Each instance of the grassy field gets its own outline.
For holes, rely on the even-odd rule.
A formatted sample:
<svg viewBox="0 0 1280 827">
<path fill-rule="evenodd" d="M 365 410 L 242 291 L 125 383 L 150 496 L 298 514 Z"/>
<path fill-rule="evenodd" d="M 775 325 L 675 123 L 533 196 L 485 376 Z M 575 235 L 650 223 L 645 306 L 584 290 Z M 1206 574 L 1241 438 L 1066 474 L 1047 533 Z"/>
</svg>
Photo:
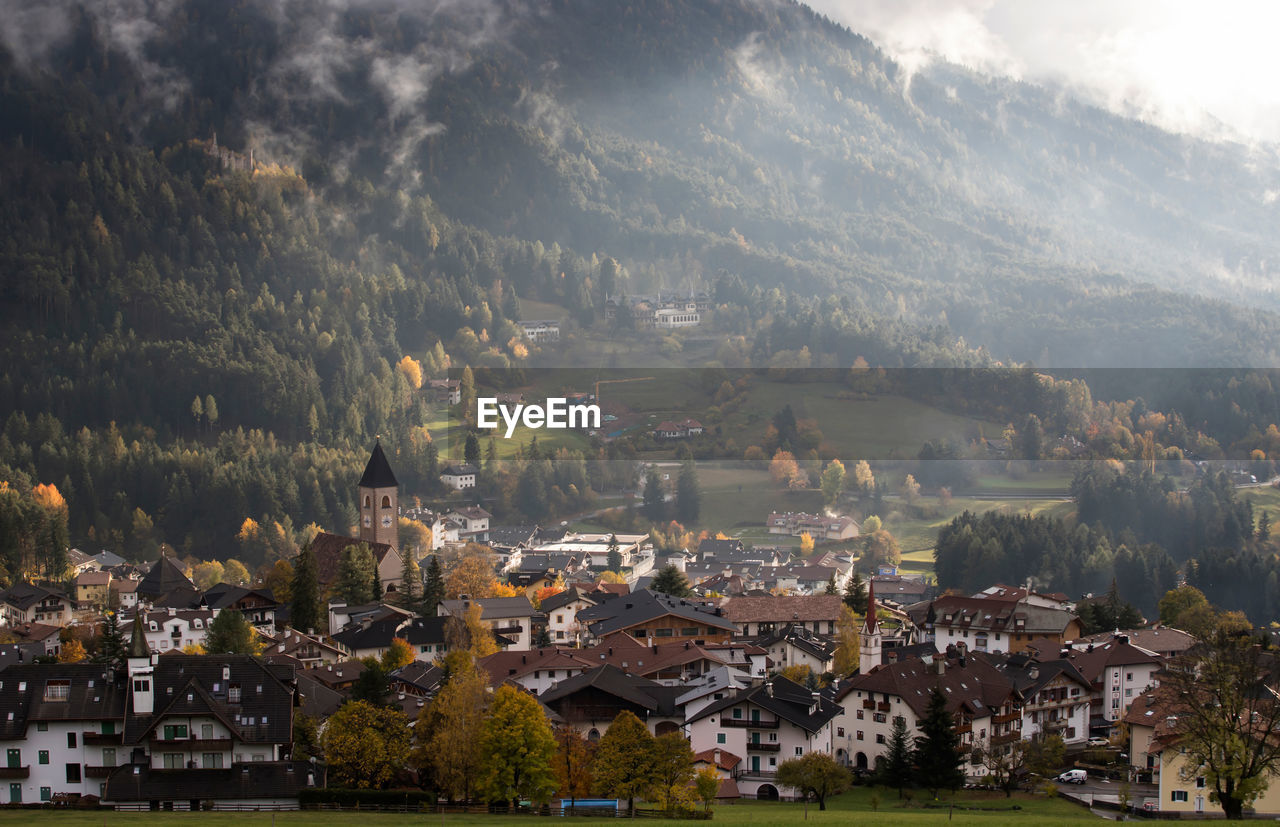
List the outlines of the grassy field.
<svg viewBox="0 0 1280 827">
<path fill-rule="evenodd" d="M 915 801 L 904 807 L 894 791 L 857 788 L 828 801 L 828 811 L 820 812 L 815 803 L 808 806 L 808 821 L 821 824 L 857 823 L 883 825 L 946 823 L 975 825 L 988 824 L 1051 825 L 1098 822 L 1087 810 L 1060 799 L 1018 794 L 1011 801 L 1000 794 L 963 792 L 955 798 L 957 809 L 951 810 L 946 796 L 935 808 L 924 808 L 925 794 L 919 790 Z M 430 814 L 410 815 L 348 812 L 342 813 L 299 812 L 269 813 L 119 813 L 111 811 L 66 812 L 22 810 L 4 810 L 0 812 L 0 824 L 40 824 L 55 827 L 121 827 L 129 823 L 144 827 L 168 827 L 172 825 L 198 825 L 204 827 L 339 827 L 357 819 L 369 827 L 389 827 L 408 823 L 500 826 L 539 823 L 531 816 L 498 816 L 455 814 Z M 768 826 L 802 824 L 806 817 L 804 804 L 745 801 L 715 808 L 713 822 Z M 572 825 L 617 824 L 617 819 L 601 820 L 574 818 Z M 645 819 L 646 824 L 691 825 L 699 822 Z"/>
</svg>

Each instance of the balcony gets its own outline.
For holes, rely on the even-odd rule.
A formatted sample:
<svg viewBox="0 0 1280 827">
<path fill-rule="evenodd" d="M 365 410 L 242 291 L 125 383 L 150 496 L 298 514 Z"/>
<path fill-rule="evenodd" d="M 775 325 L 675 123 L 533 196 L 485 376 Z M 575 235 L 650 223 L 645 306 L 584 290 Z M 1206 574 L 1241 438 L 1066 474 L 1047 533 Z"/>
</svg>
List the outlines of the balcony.
<svg viewBox="0 0 1280 827">
<path fill-rule="evenodd" d="M 97 766 L 85 765 L 84 770 L 85 777 L 96 779 L 105 779 L 117 768 L 113 766 Z"/>
<path fill-rule="evenodd" d="M 780 744 L 776 743 L 748 742 L 747 747 L 748 751 L 780 752 Z"/>
<path fill-rule="evenodd" d="M 995 725 L 1014 722 L 1021 719 L 1021 711 L 1005 714 L 993 716 L 991 723 Z"/>
<path fill-rule="evenodd" d="M 777 776 L 775 771 L 743 769 L 735 769 L 732 776 L 736 780 L 772 780 Z"/>
<path fill-rule="evenodd" d="M 29 766 L 25 767 L 0 767 L 0 779 L 25 779 L 29 777 L 30 770 Z"/>
<path fill-rule="evenodd" d="M 971 723 L 962 723 L 954 726 L 954 731 L 958 734 L 962 735 L 965 734 L 972 733 L 973 728 Z"/>
<path fill-rule="evenodd" d="M 753 720 L 726 718 L 721 716 L 721 726 L 742 728 L 761 729 L 777 729 L 780 723 L 776 720 Z"/>
<path fill-rule="evenodd" d="M 82 732 L 83 743 L 87 746 L 117 746 L 122 744 L 123 737 L 122 733 L 103 734 L 98 732 Z"/>
<path fill-rule="evenodd" d="M 876 710 L 880 712 L 889 712 L 891 708 L 890 702 L 881 702 L 876 705 Z"/>
<path fill-rule="evenodd" d="M 1015 743 L 1021 739 L 1021 731 L 1015 730 L 1008 733 L 992 736 L 989 741 L 992 747 L 1000 746 L 1011 743 Z"/>
<path fill-rule="evenodd" d="M 498 627 L 496 627 L 492 630 L 497 634 L 506 636 L 511 635 L 517 636 L 523 633 L 523 627 L 517 624 L 518 625 L 513 625 Z"/>
<path fill-rule="evenodd" d="M 1066 728 L 1069 724 L 1069 719 L 1064 718 L 1054 720 L 1042 721 L 1041 726 L 1047 730 L 1061 730 Z"/>
<path fill-rule="evenodd" d="M 863 709 L 870 710 L 875 708 L 875 702 L 871 699 L 867 699 L 862 702 Z"/>
</svg>

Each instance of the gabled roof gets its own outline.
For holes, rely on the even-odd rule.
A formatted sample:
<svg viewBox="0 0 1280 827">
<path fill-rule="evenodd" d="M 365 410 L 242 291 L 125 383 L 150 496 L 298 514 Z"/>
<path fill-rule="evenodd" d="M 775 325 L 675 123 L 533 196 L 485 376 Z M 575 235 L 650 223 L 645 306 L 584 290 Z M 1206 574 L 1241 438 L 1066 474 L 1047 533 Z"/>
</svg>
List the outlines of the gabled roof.
<svg viewBox="0 0 1280 827">
<path fill-rule="evenodd" d="M 597 601 L 579 591 L 576 586 L 571 586 L 563 591 L 553 594 L 542 600 L 539 611 L 545 613 L 557 610 L 579 600 L 585 603 L 589 606 L 596 605 Z"/>
<path fill-rule="evenodd" d="M 1013 695 L 1014 687 L 1009 677 L 987 660 L 970 655 L 962 659 L 935 655 L 935 659 L 928 663 L 912 658 L 883 666 L 868 673 L 855 675 L 840 684 L 835 698 L 843 700 L 856 690 L 901 697 L 918 717 L 924 715 L 932 689 L 937 686 L 948 700 L 948 711 L 963 709 L 978 717 L 994 713 Z M 937 672 L 939 660 L 945 665 L 943 675 Z"/>
<path fill-rule="evenodd" d="M 338 576 L 343 552 L 349 547 L 359 545 L 362 541 L 358 539 L 320 531 L 311 541 L 311 548 L 316 560 L 317 578 L 322 587 L 333 582 Z M 381 561 L 392 548 L 389 544 L 364 541 L 373 553 L 375 560 Z"/>
<path fill-rule="evenodd" d="M 333 635 L 332 639 L 346 649 L 352 652 L 371 649 L 380 649 L 389 647 L 393 638 L 397 637 L 401 626 L 406 622 L 402 616 L 389 614 L 370 621 L 367 625 L 362 622 L 349 624 Z"/>
<path fill-rule="evenodd" d="M 194 585 L 181 568 L 172 558 L 162 555 L 151 568 L 147 574 L 138 585 L 137 592 L 140 596 L 157 598 L 179 588 L 189 589 L 195 591 Z"/>
<path fill-rule="evenodd" d="M 26 610 L 48 598 L 55 598 L 61 601 L 70 602 L 69 598 L 60 592 L 22 581 L 21 581 L 0 593 L 0 600 L 21 610 Z"/>
<path fill-rule="evenodd" d="M 589 687 L 642 707 L 652 713 L 667 714 L 672 710 L 663 710 L 660 697 L 665 694 L 660 685 L 647 679 L 628 674 L 608 663 L 559 682 L 540 696 L 541 703 L 549 704 Z"/>
<path fill-rule="evenodd" d="M 828 660 L 832 658 L 837 647 L 835 642 L 832 638 L 818 634 L 799 626 L 788 625 L 774 633 L 756 640 L 757 645 L 766 648 L 784 642 L 813 657 L 823 660 Z"/>
<path fill-rule="evenodd" d="M 473 599 L 469 603 L 481 606 L 481 618 L 487 620 L 510 618 L 520 618 L 532 616 L 535 612 L 532 605 L 526 596 L 521 595 L 513 597 Z M 445 600 L 440 604 L 448 614 L 460 617 L 465 616 L 468 601 L 458 600 Z"/>
<path fill-rule="evenodd" d="M 826 697 L 819 697 L 815 709 L 813 692 L 780 675 L 774 677 L 771 682 L 735 693 L 702 709 L 687 722 L 691 723 L 742 703 L 749 703 L 774 713 L 780 720 L 784 720 L 812 733 L 816 733 L 843 710 L 838 704 Z"/>
<path fill-rule="evenodd" d="M 255 595 L 266 604 L 275 605 L 275 601 L 269 590 L 261 589 L 253 589 L 220 582 L 204 592 L 204 601 L 207 606 L 220 609 L 232 605 L 248 596 Z"/>
<path fill-rule="evenodd" d="M 358 484 L 360 488 L 398 488 L 398 482 L 378 441 L 375 445 L 362 476 Z"/>
<path fill-rule="evenodd" d="M 727 618 L 736 623 L 759 622 L 810 622 L 818 620 L 837 620 L 844 604 L 842 595 L 822 595 L 754 597 L 731 597 L 723 601 L 721 605 Z"/>
<path fill-rule="evenodd" d="M 703 625 L 732 632 L 737 631 L 736 625 L 707 606 L 700 601 L 676 598 L 642 589 L 626 596 L 579 611 L 579 619 L 585 622 L 590 621 L 589 627 L 592 634 L 600 637 L 666 616 L 673 616 Z"/>
<path fill-rule="evenodd" d="M 30 721 L 68 721 L 121 719 L 124 715 L 127 690 L 125 683 L 112 669 L 102 664 L 26 664 L 10 665 L 0 673 L 0 739 L 15 739 L 23 737 Z M 68 682 L 66 690 L 59 690 L 56 696 L 46 692 L 46 686 L 53 680 Z M 51 696 L 65 699 L 60 700 L 46 699 Z"/>
</svg>

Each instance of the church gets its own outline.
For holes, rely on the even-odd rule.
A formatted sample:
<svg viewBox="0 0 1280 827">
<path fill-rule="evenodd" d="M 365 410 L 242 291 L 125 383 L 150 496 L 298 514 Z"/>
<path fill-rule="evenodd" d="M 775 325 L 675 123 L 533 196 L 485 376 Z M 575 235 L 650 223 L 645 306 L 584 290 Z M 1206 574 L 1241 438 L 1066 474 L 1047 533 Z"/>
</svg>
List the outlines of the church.
<svg viewBox="0 0 1280 827">
<path fill-rule="evenodd" d="M 399 590 L 404 561 L 398 550 L 398 483 L 379 441 L 375 445 L 358 484 L 358 501 L 359 509 L 358 536 L 354 538 L 323 532 L 316 535 L 311 544 L 316 559 L 318 579 L 322 591 L 331 586 L 338 577 L 343 552 L 349 547 L 362 543 L 366 543 L 373 552 L 383 593 Z"/>
</svg>

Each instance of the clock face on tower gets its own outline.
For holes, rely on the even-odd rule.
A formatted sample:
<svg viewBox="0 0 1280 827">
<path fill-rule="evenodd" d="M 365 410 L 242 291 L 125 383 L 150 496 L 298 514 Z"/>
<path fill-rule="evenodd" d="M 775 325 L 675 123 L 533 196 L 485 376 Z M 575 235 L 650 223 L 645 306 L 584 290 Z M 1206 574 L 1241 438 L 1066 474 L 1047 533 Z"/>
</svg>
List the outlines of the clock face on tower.
<svg viewBox="0 0 1280 827">
<path fill-rule="evenodd" d="M 382 527 L 386 528 L 391 526 L 391 517 L 388 515 L 382 517 Z"/>
<path fill-rule="evenodd" d="M 363 523 L 366 528 L 371 527 L 371 519 L 367 514 L 363 519 Z"/>
</svg>

